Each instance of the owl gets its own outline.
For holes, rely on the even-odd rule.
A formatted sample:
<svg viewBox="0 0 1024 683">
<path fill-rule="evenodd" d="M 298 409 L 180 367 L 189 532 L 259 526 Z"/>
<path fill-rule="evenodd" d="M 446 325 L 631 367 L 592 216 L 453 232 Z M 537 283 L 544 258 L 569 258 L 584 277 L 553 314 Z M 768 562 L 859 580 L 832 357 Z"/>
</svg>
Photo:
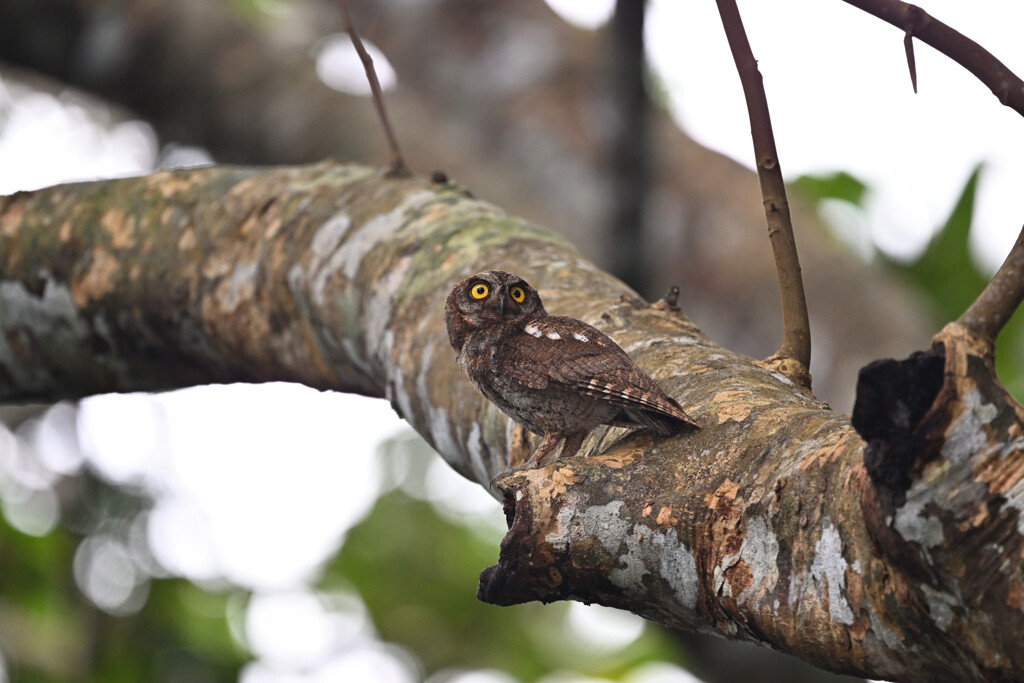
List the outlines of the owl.
<svg viewBox="0 0 1024 683">
<path fill-rule="evenodd" d="M 698 426 L 608 335 L 577 319 L 547 314 L 536 290 L 518 276 L 502 271 L 484 271 L 461 282 L 452 289 L 446 301 L 445 316 L 449 340 L 457 355 L 460 367 L 481 392 L 519 425 L 544 437 L 526 464 L 534 467 L 564 439 L 561 458 L 566 459 L 576 454 L 588 432 L 600 425 L 649 428 L 664 436 Z"/>
</svg>

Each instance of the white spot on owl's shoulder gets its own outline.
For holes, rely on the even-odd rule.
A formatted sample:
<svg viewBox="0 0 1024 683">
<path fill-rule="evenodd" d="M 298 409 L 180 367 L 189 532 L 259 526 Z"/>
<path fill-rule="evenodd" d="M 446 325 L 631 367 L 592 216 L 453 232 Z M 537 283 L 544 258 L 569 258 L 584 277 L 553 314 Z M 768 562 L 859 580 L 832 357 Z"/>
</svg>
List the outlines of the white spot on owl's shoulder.
<svg viewBox="0 0 1024 683">
<path fill-rule="evenodd" d="M 560 334 L 556 331 L 549 331 L 545 334 L 549 339 L 556 340 L 560 339 L 561 338 Z"/>
<path fill-rule="evenodd" d="M 574 332 L 573 335 L 574 338 L 581 342 L 588 342 L 589 338 L 583 334 L 578 332 Z"/>
<path fill-rule="evenodd" d="M 541 330 L 536 326 L 531 323 L 524 326 L 524 332 L 533 336 L 540 338 L 542 334 Z"/>
</svg>

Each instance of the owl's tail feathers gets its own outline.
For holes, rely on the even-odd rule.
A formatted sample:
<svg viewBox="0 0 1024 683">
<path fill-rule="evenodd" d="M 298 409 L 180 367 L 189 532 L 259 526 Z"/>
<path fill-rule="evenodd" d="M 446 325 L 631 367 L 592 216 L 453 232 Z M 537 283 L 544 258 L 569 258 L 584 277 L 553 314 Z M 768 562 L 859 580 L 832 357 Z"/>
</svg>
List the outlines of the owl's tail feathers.
<svg viewBox="0 0 1024 683">
<path fill-rule="evenodd" d="M 666 436 L 681 432 L 699 429 L 700 425 L 695 421 L 672 399 L 668 399 L 671 403 L 663 409 L 636 408 L 630 407 L 623 410 L 627 421 L 633 424 L 655 430 L 659 435 Z"/>
</svg>

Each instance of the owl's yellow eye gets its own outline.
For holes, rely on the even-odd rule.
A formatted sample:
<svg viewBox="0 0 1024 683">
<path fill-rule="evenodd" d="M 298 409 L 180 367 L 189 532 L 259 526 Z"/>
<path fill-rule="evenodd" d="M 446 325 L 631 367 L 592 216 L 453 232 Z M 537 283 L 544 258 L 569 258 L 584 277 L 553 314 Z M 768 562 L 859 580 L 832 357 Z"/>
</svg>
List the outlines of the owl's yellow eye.
<svg viewBox="0 0 1024 683">
<path fill-rule="evenodd" d="M 525 292 L 523 288 L 518 286 L 514 286 L 509 291 L 510 295 L 515 302 L 520 303 L 524 301 L 525 297 Z"/>
<path fill-rule="evenodd" d="M 489 288 L 486 284 L 482 283 L 477 283 L 472 286 L 470 291 L 471 295 L 474 299 L 482 299 L 486 297 L 489 293 Z"/>
</svg>

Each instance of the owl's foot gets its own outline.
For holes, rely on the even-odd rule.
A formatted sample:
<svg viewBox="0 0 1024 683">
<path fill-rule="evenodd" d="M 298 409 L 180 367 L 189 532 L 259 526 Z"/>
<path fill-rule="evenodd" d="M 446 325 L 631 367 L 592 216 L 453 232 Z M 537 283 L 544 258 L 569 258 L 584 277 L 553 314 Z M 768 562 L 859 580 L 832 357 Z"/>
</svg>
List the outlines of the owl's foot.
<svg viewBox="0 0 1024 683">
<path fill-rule="evenodd" d="M 533 467 L 537 467 L 544 457 L 550 453 L 565 436 L 562 432 L 553 431 L 545 433 L 543 439 L 529 459 L 524 464 L 524 466 L 532 463 Z"/>
</svg>

